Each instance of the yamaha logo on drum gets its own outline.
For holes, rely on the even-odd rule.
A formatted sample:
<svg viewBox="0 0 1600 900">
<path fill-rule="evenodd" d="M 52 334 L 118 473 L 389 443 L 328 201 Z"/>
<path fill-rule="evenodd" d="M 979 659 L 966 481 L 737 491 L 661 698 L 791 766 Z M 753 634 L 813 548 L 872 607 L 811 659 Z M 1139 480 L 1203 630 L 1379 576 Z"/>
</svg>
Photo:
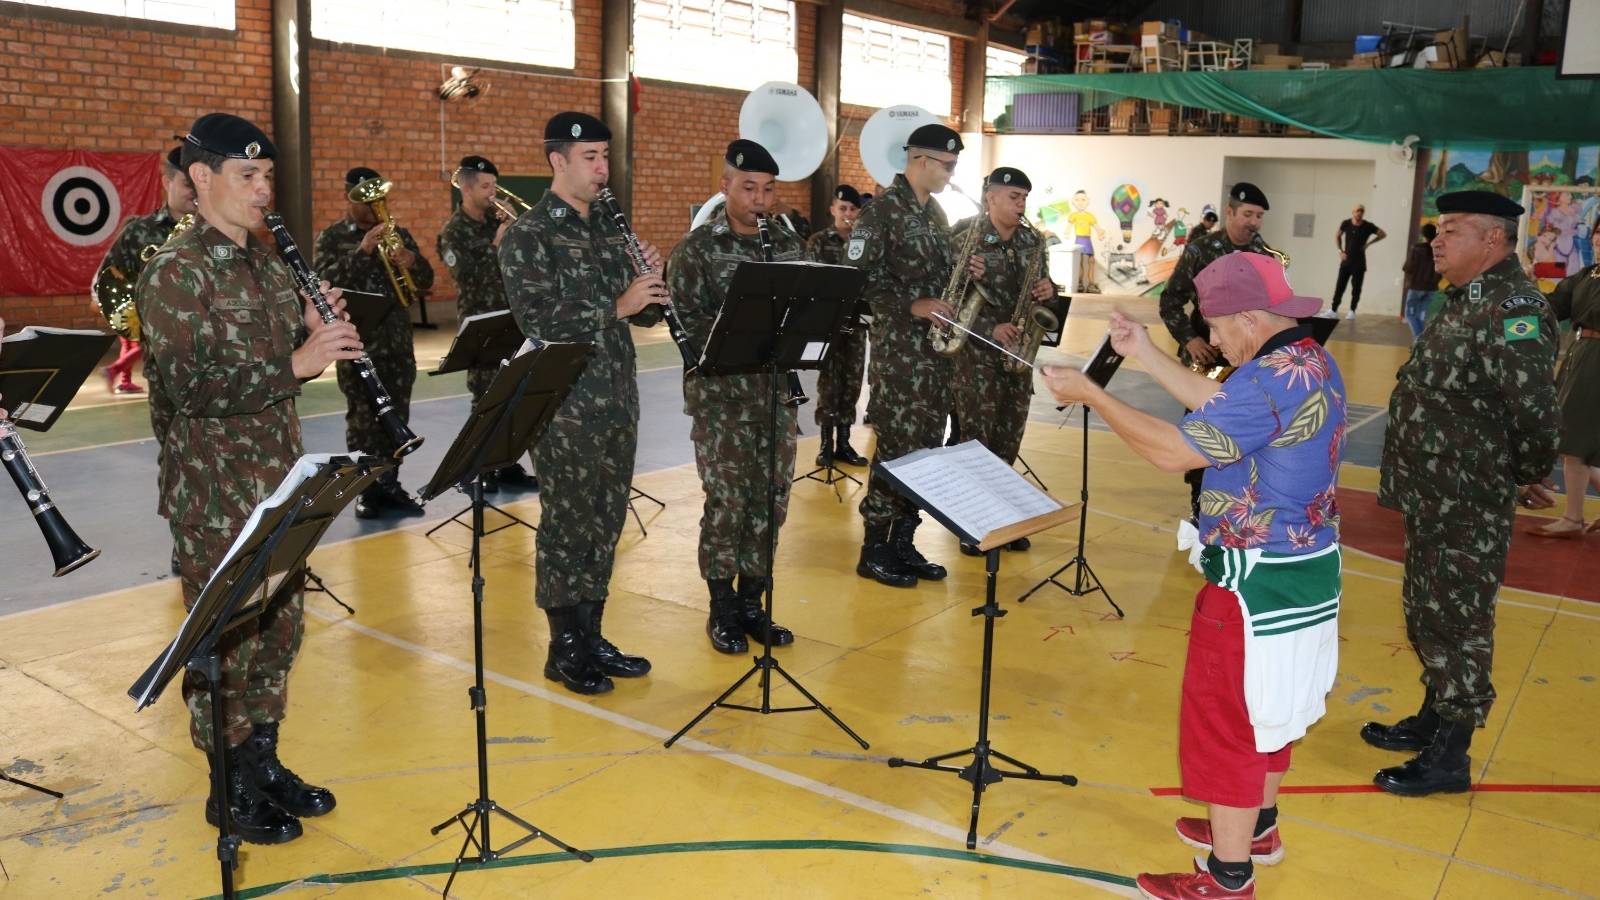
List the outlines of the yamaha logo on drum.
<svg viewBox="0 0 1600 900">
<path fill-rule="evenodd" d="M 919 118 L 922 114 L 921 110 L 891 110 L 886 111 L 889 118 Z"/>
<path fill-rule="evenodd" d="M 772 88 L 769 93 L 782 96 L 798 97 L 800 92 L 796 89 L 788 88 Z"/>
</svg>

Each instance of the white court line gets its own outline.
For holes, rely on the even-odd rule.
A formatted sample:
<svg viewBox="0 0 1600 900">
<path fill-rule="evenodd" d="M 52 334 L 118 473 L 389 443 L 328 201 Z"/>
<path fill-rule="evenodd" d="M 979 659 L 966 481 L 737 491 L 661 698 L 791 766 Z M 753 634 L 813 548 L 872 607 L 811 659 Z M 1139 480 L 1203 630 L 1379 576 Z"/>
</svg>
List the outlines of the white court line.
<svg viewBox="0 0 1600 900">
<path fill-rule="evenodd" d="M 910 811 L 752 759 L 746 756 L 687 737 L 677 742 L 685 748 L 718 759 L 745 770 L 862 810 L 869 811 L 965 847 L 966 831 Z M 670 738 L 671 732 L 640 720 L 586 703 L 569 696 L 485 668 L 485 679 L 622 728 L 659 740 Z M 470 676 L 475 672 L 473 664 L 427 647 L 330 613 L 308 608 L 307 612 L 337 627 L 343 627 Z M 1001 842 L 983 844 L 983 849 L 1008 858 L 1057 865 L 1072 865 Z M 1135 890 L 1076 876 L 1064 876 L 1117 896 L 1138 897 Z"/>
</svg>

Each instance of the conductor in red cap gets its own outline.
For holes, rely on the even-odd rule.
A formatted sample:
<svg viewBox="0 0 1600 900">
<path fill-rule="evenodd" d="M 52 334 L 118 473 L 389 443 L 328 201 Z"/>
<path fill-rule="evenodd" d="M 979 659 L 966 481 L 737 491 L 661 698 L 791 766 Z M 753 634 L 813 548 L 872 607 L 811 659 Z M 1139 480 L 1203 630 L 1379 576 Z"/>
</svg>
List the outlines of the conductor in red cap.
<svg viewBox="0 0 1600 900">
<path fill-rule="evenodd" d="M 1254 898 L 1254 864 L 1276 865 L 1285 854 L 1277 826 L 1277 791 L 1290 762 L 1291 747 L 1321 715 L 1337 669 L 1337 627 L 1341 590 L 1339 515 L 1334 493 L 1346 432 L 1345 388 L 1335 360 L 1296 319 L 1317 313 L 1321 300 L 1293 294 L 1276 259 L 1237 251 L 1211 262 L 1195 279 L 1201 313 L 1210 329 L 1210 341 L 1237 371 L 1221 386 L 1155 347 L 1143 326 L 1117 312 L 1111 319 L 1111 341 L 1116 352 L 1138 361 L 1172 396 L 1193 412 L 1175 425 L 1121 402 L 1078 370 L 1047 367 L 1044 380 L 1059 402 L 1084 402 L 1135 452 L 1166 472 L 1204 469 L 1198 531 L 1180 535 L 1180 544 L 1205 579 L 1192 611 L 1180 711 L 1179 758 L 1185 797 L 1208 805 L 1208 817 L 1177 819 L 1177 837 L 1206 853 L 1191 871 L 1137 876 L 1143 896 L 1168 900 L 1196 897 Z"/>
</svg>

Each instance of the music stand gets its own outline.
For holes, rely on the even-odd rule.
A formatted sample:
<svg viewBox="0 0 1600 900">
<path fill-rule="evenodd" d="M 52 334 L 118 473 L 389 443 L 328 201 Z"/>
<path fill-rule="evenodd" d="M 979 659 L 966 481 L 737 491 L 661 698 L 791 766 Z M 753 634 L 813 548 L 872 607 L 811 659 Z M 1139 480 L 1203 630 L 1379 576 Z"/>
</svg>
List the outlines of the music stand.
<svg viewBox="0 0 1600 900">
<path fill-rule="evenodd" d="M 766 373 L 770 385 L 767 517 L 770 538 L 766 548 L 767 580 L 765 595 L 766 631 L 761 655 L 754 658 L 754 666 L 664 742 L 667 749 L 717 707 L 766 714 L 818 710 L 864 749 L 870 746 L 792 676 L 774 658 L 770 632 L 773 612 L 775 547 L 779 528 L 775 518 L 776 490 L 771 474 L 777 467 L 778 410 L 784 399 L 778 372 L 818 368 L 859 296 L 864 273 L 851 267 L 799 262 L 740 262 L 707 341 L 697 376 Z M 771 703 L 771 684 L 774 671 L 803 696 L 810 705 L 774 708 Z M 756 674 L 760 674 L 761 706 L 727 703 L 727 699 Z"/>
<path fill-rule="evenodd" d="M 328 588 L 322 579 L 313 572 L 308 563 L 304 574 L 307 583 L 302 592 L 307 593 L 317 592 L 326 594 L 332 601 L 352 615 L 356 614 L 354 608 L 342 600 L 338 595 Z"/>
<path fill-rule="evenodd" d="M 224 898 L 235 898 L 233 871 L 237 866 L 239 838 L 232 833 L 227 791 L 226 722 L 221 695 L 221 653 L 216 646 L 223 634 L 259 616 L 282 582 L 305 565 L 306 559 L 335 519 L 358 494 L 394 465 L 376 458 L 315 454 L 301 458 L 274 494 L 259 504 L 202 590 L 174 639 L 126 692 L 136 703 L 136 713 L 155 702 L 173 678 L 186 668 L 206 679 L 212 708 L 212 787 L 218 802 L 218 854 Z"/>
<path fill-rule="evenodd" d="M 986 556 L 985 604 L 970 613 L 984 618 L 980 697 L 977 739 L 972 746 L 914 761 L 892 756 L 886 763 L 892 768 L 908 767 L 953 773 L 972 784 L 973 792 L 966 847 L 974 850 L 982 797 L 987 786 L 1008 778 L 1056 782 L 1075 787 L 1078 778 L 1065 774 L 1046 774 L 1031 765 L 991 748 L 988 734 L 995 620 L 1008 614 L 998 606 L 997 583 L 1001 548 L 1010 542 L 1081 517 L 1082 507 L 1067 507 L 1028 484 L 1024 477 L 974 440 L 958 445 L 921 451 L 873 467 L 874 477 L 881 477 L 965 542 L 976 545 Z M 933 492 L 940 489 L 916 475 L 946 468 L 968 483 L 952 494 L 966 493 L 966 498 Z M 975 495 L 989 499 L 1004 511 L 956 509 Z M 965 766 L 947 765 L 950 760 L 970 755 L 973 761 Z M 995 767 L 991 758 L 1013 766 L 1014 771 Z"/>
<path fill-rule="evenodd" d="M 1057 327 L 1053 330 L 1043 332 L 1039 347 L 1060 348 L 1072 301 L 1071 296 L 1058 295 L 1051 300 L 1043 301 L 1039 304 L 1057 316 Z M 1038 486 L 1041 491 L 1048 492 L 1049 489 L 1034 469 L 1018 452 L 1017 462 L 1022 466 L 1022 473 L 1025 478 L 1031 478 Z"/>
<path fill-rule="evenodd" d="M 473 538 L 471 552 L 475 681 L 467 691 L 476 722 L 478 796 L 461 811 L 430 830 L 434 835 L 459 822 L 466 834 L 444 890 L 446 896 L 463 864 L 488 864 L 538 837 L 588 863 L 594 857 L 567 844 L 496 804 L 489 796 L 483 623 L 484 581 L 481 564 L 484 507 L 481 475 L 517 460 L 546 429 L 578 377 L 592 349 L 592 344 L 542 343 L 508 361 L 498 372 L 446 453 L 431 481 L 418 494 L 424 502 L 470 482 Z M 490 829 L 491 814 L 498 814 L 529 833 L 498 849 L 493 848 Z M 468 856 L 469 846 L 478 852 Z"/>
<path fill-rule="evenodd" d="M 793 479 L 791 483 L 797 483 L 803 480 L 814 480 L 833 488 L 837 500 L 842 504 L 843 498 L 838 484 L 846 480 L 853 482 L 859 488 L 863 483 L 853 475 L 839 468 L 835 462 L 836 457 L 830 453 L 827 463 Z M 839 337 L 843 338 L 858 329 L 864 330 L 867 326 L 860 318 L 860 312 L 856 311 L 846 317 L 839 333 Z M 837 416 L 841 412 L 843 400 L 842 393 L 845 380 L 842 375 L 831 382 L 832 406 Z M 837 431 L 839 423 L 835 422 L 832 427 Z M 827 439 L 825 434 L 823 440 Z"/>
<path fill-rule="evenodd" d="M 635 500 L 643 500 L 656 504 L 663 511 L 666 507 L 666 503 L 630 484 L 630 494 L 628 502 L 628 509 L 633 515 L 644 537 L 649 535 L 635 504 Z"/>
<path fill-rule="evenodd" d="M 1081 403 L 1082 417 L 1082 454 L 1080 480 L 1080 509 L 1077 551 L 1073 558 L 1019 597 L 1019 604 L 1047 584 L 1053 584 L 1075 597 L 1081 597 L 1100 591 L 1119 619 L 1124 617 L 1124 612 L 1115 602 L 1093 570 L 1085 556 L 1086 532 L 1086 515 L 1089 499 L 1088 479 L 1089 427 L 1090 406 Z M 1090 379 L 1104 389 L 1124 358 L 1114 350 L 1108 335 L 1083 369 Z M 1071 587 L 1058 579 L 1069 570 L 1075 570 Z"/>
<path fill-rule="evenodd" d="M 458 333 L 437 368 L 427 373 L 430 377 L 478 368 L 493 367 L 516 354 L 524 342 L 524 338 L 509 310 L 496 311 L 468 316 L 461 321 Z M 518 524 L 537 532 L 537 527 L 493 504 L 485 502 L 485 506 L 509 520 L 483 533 L 492 534 Z M 470 529 L 475 527 L 460 518 L 473 512 L 474 504 L 469 501 L 469 505 L 426 531 L 424 536 L 429 536 L 449 524 L 454 523 Z M 506 466 L 518 462 L 515 457 Z M 464 486 L 463 493 L 471 493 Z"/>
</svg>

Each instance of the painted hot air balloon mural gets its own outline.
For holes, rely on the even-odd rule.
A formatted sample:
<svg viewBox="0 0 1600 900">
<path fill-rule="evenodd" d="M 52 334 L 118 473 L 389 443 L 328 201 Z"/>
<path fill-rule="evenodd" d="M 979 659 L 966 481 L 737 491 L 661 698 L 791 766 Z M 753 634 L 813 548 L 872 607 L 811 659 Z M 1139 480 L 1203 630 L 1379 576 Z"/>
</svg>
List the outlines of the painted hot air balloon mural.
<svg viewBox="0 0 1600 900">
<path fill-rule="evenodd" d="M 1131 243 L 1133 235 L 1133 226 L 1134 218 L 1141 205 L 1140 193 L 1137 187 L 1128 183 L 1122 183 L 1114 189 L 1110 197 L 1110 205 L 1119 222 L 1124 243 Z"/>
</svg>

